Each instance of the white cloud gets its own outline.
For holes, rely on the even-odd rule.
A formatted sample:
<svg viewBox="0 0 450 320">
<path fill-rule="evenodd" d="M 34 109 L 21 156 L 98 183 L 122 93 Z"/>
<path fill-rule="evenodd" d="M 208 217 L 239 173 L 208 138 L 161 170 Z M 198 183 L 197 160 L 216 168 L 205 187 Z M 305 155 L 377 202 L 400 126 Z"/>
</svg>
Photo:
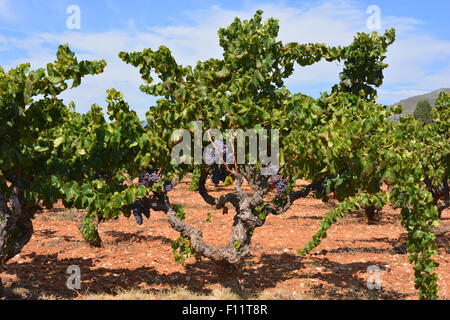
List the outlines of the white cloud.
<svg viewBox="0 0 450 320">
<path fill-rule="evenodd" d="M 417 35 L 410 34 L 399 38 L 388 51 L 386 62 L 389 66 L 384 73 L 385 75 L 384 88 L 389 88 L 391 92 L 396 88 L 400 94 L 406 88 L 411 91 L 421 92 L 421 94 L 445 87 L 450 87 L 450 41 L 438 40 L 429 35 Z M 387 103 L 394 103 L 400 101 L 397 99 L 393 100 L 392 95 L 384 95 L 380 90 L 380 97 Z M 400 96 L 401 99 L 411 97 L 405 94 Z"/>
<path fill-rule="evenodd" d="M 127 100 L 138 112 L 142 118 L 145 112 L 155 99 L 140 93 L 138 88 L 142 82 L 136 68 L 127 65 L 118 58 L 118 52 L 141 50 L 148 47 L 156 49 L 161 45 L 169 47 L 178 63 L 187 64 L 194 64 L 198 61 L 221 56 L 222 50 L 219 46 L 217 30 L 230 24 L 237 15 L 241 20 L 251 18 L 258 8 L 264 9 L 264 19 L 271 17 L 277 18 L 280 23 L 279 39 L 285 42 L 322 42 L 331 45 L 346 45 L 350 43 L 357 32 L 368 32 L 366 25 L 367 12 L 350 1 L 326 1 L 296 7 L 272 4 L 258 5 L 249 5 L 245 10 L 239 11 L 228 10 L 215 6 L 202 10 L 191 11 L 186 14 L 191 23 L 168 26 L 151 26 L 146 30 L 136 30 L 132 21 L 129 22 L 130 30 L 120 30 L 98 33 L 68 32 L 57 34 L 32 34 L 29 39 L 0 39 L 0 50 L 6 44 L 22 50 L 27 54 L 14 62 L 30 61 L 37 66 L 43 66 L 54 59 L 56 44 L 68 43 L 81 59 L 106 59 L 109 64 L 104 74 L 86 79 L 82 86 L 65 95 L 76 102 L 79 111 L 85 111 L 95 102 L 103 105 L 106 89 L 113 87 L 124 92 Z M 408 17 L 382 17 L 383 26 L 394 26 L 398 28 L 397 42 L 389 49 L 387 62 L 390 66 L 385 73 L 385 83 L 379 93 L 382 103 L 392 103 L 416 93 L 423 93 L 450 85 L 450 41 L 436 39 L 431 35 L 416 33 L 421 21 Z M 292 78 L 287 81 L 287 85 L 307 93 L 320 87 L 326 92 L 337 80 L 342 67 L 333 63 L 321 62 L 315 65 L 304 68 L 298 67 Z M 435 68 L 435 62 L 441 62 L 442 68 Z M 0 12 L 2 5 L 6 0 L 0 0 Z"/>
<path fill-rule="evenodd" d="M 9 20 L 13 18 L 14 16 L 11 10 L 10 9 L 9 2 L 11 1 L 7 0 L 0 0 L 0 18 L 4 19 L 5 20 Z"/>
<path fill-rule="evenodd" d="M 397 34 L 402 34 L 404 33 L 413 31 L 417 29 L 417 27 L 423 24 L 423 22 L 419 20 L 413 18 L 407 17 L 395 17 L 389 16 L 387 17 L 383 17 L 382 20 L 383 27 L 386 28 L 395 27 L 396 29 Z"/>
</svg>

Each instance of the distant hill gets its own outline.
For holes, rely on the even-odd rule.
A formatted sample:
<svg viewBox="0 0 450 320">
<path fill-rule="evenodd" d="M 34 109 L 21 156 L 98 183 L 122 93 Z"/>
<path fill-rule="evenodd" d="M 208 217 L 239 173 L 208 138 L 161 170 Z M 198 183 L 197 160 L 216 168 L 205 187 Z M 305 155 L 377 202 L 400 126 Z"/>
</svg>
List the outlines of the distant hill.
<svg viewBox="0 0 450 320">
<path fill-rule="evenodd" d="M 404 111 L 402 114 L 394 116 L 390 119 L 394 120 L 398 120 L 399 117 L 402 117 L 413 113 L 415 110 L 417 103 L 422 100 L 427 100 L 431 105 L 433 107 L 436 100 L 439 96 L 440 93 L 443 92 L 449 93 L 450 92 L 450 88 L 444 88 L 422 95 L 420 95 L 412 97 L 402 100 L 397 103 L 393 104 L 394 105 L 401 105 L 404 107 Z"/>
</svg>

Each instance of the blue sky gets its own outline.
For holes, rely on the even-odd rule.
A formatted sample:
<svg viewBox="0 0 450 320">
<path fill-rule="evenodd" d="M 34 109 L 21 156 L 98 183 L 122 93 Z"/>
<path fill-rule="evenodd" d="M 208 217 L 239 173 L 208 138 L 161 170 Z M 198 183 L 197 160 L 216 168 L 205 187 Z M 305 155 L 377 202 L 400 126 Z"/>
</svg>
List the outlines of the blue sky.
<svg viewBox="0 0 450 320">
<path fill-rule="evenodd" d="M 392 26 L 397 29 L 397 41 L 388 52 L 386 61 L 391 65 L 385 72 L 385 81 L 379 92 L 379 102 L 389 104 L 411 96 L 450 86 L 450 1 L 445 0 L 415 1 L 359 1 L 341 0 L 307 1 L 230 1 L 182 0 L 149 1 L 97 0 L 93 1 L 59 0 L 0 0 L 0 64 L 5 70 L 25 62 L 31 62 L 33 68 L 41 67 L 54 60 L 58 44 L 68 43 L 81 59 L 105 59 L 109 64 L 103 75 L 87 78 L 80 87 L 64 94 L 64 100 L 76 102 L 78 112 L 86 112 L 94 102 L 105 107 L 106 89 L 114 87 L 124 93 L 127 100 L 142 117 L 155 100 L 138 91 L 141 80 L 136 69 L 121 62 L 118 58 L 119 51 L 141 50 L 147 47 L 156 48 L 163 44 L 170 48 L 179 63 L 194 64 L 199 60 L 221 56 L 221 49 L 218 45 L 217 30 L 230 24 L 236 16 L 242 19 L 249 19 L 257 9 L 264 9 L 264 18 L 274 17 L 280 20 L 280 39 L 285 42 L 322 42 L 332 45 L 347 45 L 357 32 L 370 32 L 365 21 L 370 17 L 366 9 L 372 5 L 379 6 L 381 15 L 381 32 Z M 307 68 L 297 67 L 293 77 L 285 83 L 290 90 L 317 96 L 338 81 L 338 74 L 343 66 L 332 63 L 323 62 Z M 65 24 L 70 15 L 65 11 L 71 5 L 78 5 L 81 11 L 81 29 L 69 30 Z"/>
</svg>

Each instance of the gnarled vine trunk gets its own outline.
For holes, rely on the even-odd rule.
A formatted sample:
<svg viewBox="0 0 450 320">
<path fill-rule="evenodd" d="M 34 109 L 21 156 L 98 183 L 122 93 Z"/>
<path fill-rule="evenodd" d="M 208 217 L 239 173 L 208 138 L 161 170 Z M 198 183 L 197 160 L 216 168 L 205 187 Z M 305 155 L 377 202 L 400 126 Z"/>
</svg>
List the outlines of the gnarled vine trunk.
<svg viewBox="0 0 450 320">
<path fill-rule="evenodd" d="M 29 208 L 26 204 L 24 197 L 24 191 L 18 183 L 18 186 L 14 186 L 9 197 L 8 201 L 3 193 L 0 192 L 0 266 L 4 265 L 9 260 L 21 252 L 22 248 L 29 242 L 33 233 L 33 225 L 30 216 Z M 2 285 L 0 282 L 0 295 L 3 293 Z"/>
<path fill-rule="evenodd" d="M 154 199 L 144 198 L 142 203 L 152 210 L 165 212 L 172 228 L 189 240 L 192 247 L 198 254 L 213 261 L 216 266 L 216 270 L 222 285 L 239 294 L 242 290 L 240 282 L 243 262 L 250 252 L 250 245 L 254 229 L 265 224 L 267 214 L 279 215 L 287 211 L 295 200 L 307 196 L 313 189 L 312 184 L 302 190 L 290 194 L 284 207 L 279 208 L 270 203 L 264 203 L 263 198 L 264 194 L 270 190 L 268 183 L 269 178 L 260 176 L 250 168 L 245 177 L 251 186 L 254 192 L 249 195 L 241 190 L 243 179 L 241 175 L 236 175 L 235 192 L 228 193 L 216 198 L 210 195 L 205 186 L 208 173 L 203 171 L 199 181 L 199 192 L 205 202 L 218 209 L 227 210 L 225 204 L 230 203 L 235 209 L 235 214 L 228 242 L 225 247 L 218 247 L 205 243 L 201 230 L 191 226 L 177 216 L 176 212 L 172 207 L 166 194 L 162 194 Z M 263 205 L 264 216 L 260 216 L 257 207 Z"/>
<path fill-rule="evenodd" d="M 87 243 L 89 245 L 93 247 L 101 247 L 102 243 L 102 242 L 98 229 L 100 222 L 98 215 L 96 215 L 92 222 L 95 229 L 93 233 L 87 239 L 85 236 L 83 229 L 84 220 L 87 214 L 83 214 L 78 210 L 74 208 L 75 209 L 71 209 L 71 212 L 74 217 L 77 224 L 77 228 L 78 228 L 82 237 Z"/>
<path fill-rule="evenodd" d="M 443 202 L 440 206 L 439 204 L 438 207 L 439 218 L 441 218 L 442 212 L 445 209 L 449 207 L 450 207 L 450 190 L 448 182 L 448 177 L 447 177 L 443 179 Z"/>
<path fill-rule="evenodd" d="M 202 232 L 179 219 L 173 209 L 169 208 L 166 212 L 170 225 L 184 237 L 189 239 L 190 243 L 197 253 L 215 262 L 217 274 L 223 287 L 231 289 L 233 292 L 240 293 L 242 289 L 240 281 L 243 262 L 250 252 L 249 248 L 254 228 L 262 225 L 265 223 L 254 215 L 251 208 L 252 199 L 249 196 L 239 201 L 233 201 L 236 205 L 236 212 L 228 243 L 225 247 L 221 248 L 204 243 Z"/>
<path fill-rule="evenodd" d="M 437 207 L 438 211 L 439 218 L 441 219 L 442 211 L 447 208 L 450 207 L 450 190 L 448 182 L 448 177 L 444 177 L 442 182 L 442 186 L 441 190 L 437 190 L 433 188 L 431 179 L 427 176 L 426 175 L 424 181 L 425 183 L 428 191 L 432 194 L 433 200 L 433 204 Z M 442 200 L 442 203 L 439 203 L 439 200 Z"/>
<path fill-rule="evenodd" d="M 375 206 L 367 206 L 369 207 L 365 207 L 365 213 L 367 217 L 368 221 L 368 224 L 378 224 L 381 220 L 381 211 L 376 209 Z"/>
</svg>

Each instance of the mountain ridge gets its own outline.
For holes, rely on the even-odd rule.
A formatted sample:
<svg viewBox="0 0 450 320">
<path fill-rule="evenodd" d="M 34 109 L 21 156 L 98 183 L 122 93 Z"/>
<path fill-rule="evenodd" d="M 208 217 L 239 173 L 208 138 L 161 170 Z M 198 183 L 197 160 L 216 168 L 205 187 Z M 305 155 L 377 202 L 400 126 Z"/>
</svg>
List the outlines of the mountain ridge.
<svg viewBox="0 0 450 320">
<path fill-rule="evenodd" d="M 418 102 L 422 100 L 424 100 L 428 101 L 431 105 L 433 107 L 440 93 L 443 92 L 450 93 L 450 88 L 440 88 L 440 89 L 421 95 L 419 95 L 408 98 L 402 100 L 397 103 L 394 103 L 393 106 L 396 105 L 402 105 L 404 108 L 403 113 L 396 115 L 392 117 L 393 120 L 397 120 L 401 117 L 403 117 L 414 112 Z"/>
</svg>

